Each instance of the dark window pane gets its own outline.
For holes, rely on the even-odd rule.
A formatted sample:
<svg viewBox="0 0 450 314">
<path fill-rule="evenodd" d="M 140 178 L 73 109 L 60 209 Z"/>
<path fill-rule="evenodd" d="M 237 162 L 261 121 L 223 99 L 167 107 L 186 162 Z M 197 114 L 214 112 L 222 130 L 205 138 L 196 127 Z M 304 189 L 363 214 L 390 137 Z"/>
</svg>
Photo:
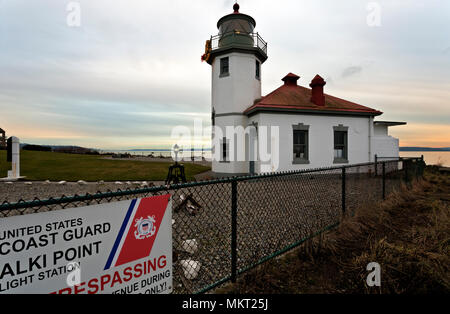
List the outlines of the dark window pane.
<svg viewBox="0 0 450 314">
<path fill-rule="evenodd" d="M 229 74 L 229 58 L 227 57 L 225 58 L 220 59 L 220 75 Z"/>
<path fill-rule="evenodd" d="M 260 65 L 259 61 L 256 61 L 256 77 L 259 78 L 260 78 Z"/>
<path fill-rule="evenodd" d="M 334 158 L 341 159 L 347 159 L 347 131 L 335 131 L 334 134 Z"/>
<path fill-rule="evenodd" d="M 345 145 L 345 140 L 346 132 L 340 131 L 335 131 L 334 134 L 334 141 L 335 145 Z"/>
<path fill-rule="evenodd" d="M 228 153 L 228 147 L 227 143 L 226 138 L 223 138 L 222 147 L 222 161 L 227 161 Z"/>
<path fill-rule="evenodd" d="M 294 130 L 294 144 L 306 144 L 306 141 L 307 131 L 304 131 Z"/>
<path fill-rule="evenodd" d="M 308 159 L 308 152 L 307 141 L 308 131 L 298 130 L 294 130 L 293 135 L 294 140 L 293 147 L 294 157 L 297 158 Z"/>
</svg>

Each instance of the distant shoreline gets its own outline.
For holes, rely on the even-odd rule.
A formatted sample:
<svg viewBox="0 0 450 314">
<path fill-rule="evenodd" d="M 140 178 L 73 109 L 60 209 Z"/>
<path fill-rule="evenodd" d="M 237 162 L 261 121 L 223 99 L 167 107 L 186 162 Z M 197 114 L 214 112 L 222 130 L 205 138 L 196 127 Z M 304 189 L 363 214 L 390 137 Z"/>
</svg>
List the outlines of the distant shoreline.
<svg viewBox="0 0 450 314">
<path fill-rule="evenodd" d="M 450 152 L 450 147 L 439 148 L 421 147 L 400 147 L 399 151 L 421 152 L 419 151 L 426 152 Z"/>
<path fill-rule="evenodd" d="M 96 149 L 99 151 L 103 151 L 110 152 L 108 151 L 115 152 L 172 152 L 172 149 L 115 149 L 111 150 L 103 149 Z M 189 151 L 211 151 L 211 148 L 207 148 L 201 149 L 193 148 L 195 149 L 189 149 Z"/>
<path fill-rule="evenodd" d="M 52 149 L 56 149 L 68 148 L 77 149 L 87 149 L 96 151 L 104 153 L 135 152 L 152 152 L 156 153 L 161 152 L 161 153 L 166 152 L 170 152 L 173 150 L 169 148 L 149 149 L 109 149 L 87 148 L 77 146 L 49 145 L 39 145 L 37 146 L 48 147 Z M 399 150 L 403 152 L 450 152 L 450 147 L 442 147 L 438 148 L 428 147 L 400 147 Z M 202 152 L 200 151 L 206 152 L 210 152 L 212 148 L 192 148 L 187 151 Z M 34 144 L 21 143 L 21 148 L 28 145 L 32 145 Z"/>
<path fill-rule="evenodd" d="M 413 151 L 411 152 L 418 151 L 428 151 L 433 152 L 431 151 L 442 152 L 450 152 L 450 147 L 435 148 L 429 147 L 400 147 L 399 150 L 402 151 Z M 121 149 L 119 150 L 112 150 L 110 151 L 123 152 L 170 152 L 173 150 L 169 149 Z M 199 149 L 195 148 L 191 150 L 194 151 L 211 151 L 211 148 L 209 148 Z M 100 151 L 107 151 L 109 150 L 100 149 Z"/>
</svg>

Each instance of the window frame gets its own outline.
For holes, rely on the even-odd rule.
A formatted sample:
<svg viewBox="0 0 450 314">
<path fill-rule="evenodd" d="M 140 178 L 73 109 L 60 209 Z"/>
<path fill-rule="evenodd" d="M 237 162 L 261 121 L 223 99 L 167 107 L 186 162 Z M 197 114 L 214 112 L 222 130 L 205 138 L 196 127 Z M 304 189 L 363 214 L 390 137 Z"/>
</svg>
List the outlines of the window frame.
<svg viewBox="0 0 450 314">
<path fill-rule="evenodd" d="M 226 77 L 230 75 L 230 61 L 229 57 L 222 57 L 224 58 L 220 58 L 219 63 L 220 68 L 219 71 L 219 77 Z M 226 66 L 227 71 L 225 73 L 224 68 L 225 68 L 224 65 L 225 59 L 227 63 Z"/>
<path fill-rule="evenodd" d="M 299 124 L 293 126 L 292 136 L 293 136 L 292 144 L 293 164 L 310 164 L 310 158 L 309 137 L 309 125 L 304 125 L 303 123 L 299 123 Z M 304 145 L 305 149 L 305 158 L 297 157 L 296 157 L 295 153 L 295 149 L 296 145 Z M 305 143 L 303 144 L 296 144 L 295 141 L 295 133 L 297 132 L 304 132 L 305 134 Z"/>
<path fill-rule="evenodd" d="M 338 126 L 333 127 L 333 162 L 334 164 L 338 164 L 349 163 L 348 146 L 349 141 L 348 140 L 348 127 L 342 125 L 338 125 Z M 336 141 L 336 133 L 340 132 L 338 133 L 344 133 L 344 143 L 342 144 L 337 144 Z M 337 157 L 335 156 L 336 148 L 337 146 L 341 147 L 343 152 L 343 157 Z"/>
</svg>

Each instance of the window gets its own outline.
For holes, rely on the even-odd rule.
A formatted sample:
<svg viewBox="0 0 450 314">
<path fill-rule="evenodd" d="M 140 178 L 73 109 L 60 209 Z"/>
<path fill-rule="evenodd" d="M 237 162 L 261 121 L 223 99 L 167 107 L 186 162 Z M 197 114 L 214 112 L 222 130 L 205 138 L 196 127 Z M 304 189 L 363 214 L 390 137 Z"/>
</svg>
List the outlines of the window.
<svg viewBox="0 0 450 314">
<path fill-rule="evenodd" d="M 228 76 L 229 74 L 229 57 L 225 57 L 220 59 L 220 76 Z"/>
<path fill-rule="evenodd" d="M 334 163 L 348 163 L 348 128 L 340 125 L 341 126 L 335 127 L 334 128 Z"/>
<path fill-rule="evenodd" d="M 256 61 L 256 77 L 259 81 L 260 77 L 260 63 L 257 59 Z"/>
<path fill-rule="evenodd" d="M 309 137 L 308 139 L 309 133 L 309 126 L 301 124 L 293 126 L 293 152 L 294 156 L 293 161 L 294 164 L 309 164 Z"/>
<path fill-rule="evenodd" d="M 225 136 L 222 140 L 221 147 L 221 162 L 229 162 L 229 143 L 226 138 Z"/>
</svg>

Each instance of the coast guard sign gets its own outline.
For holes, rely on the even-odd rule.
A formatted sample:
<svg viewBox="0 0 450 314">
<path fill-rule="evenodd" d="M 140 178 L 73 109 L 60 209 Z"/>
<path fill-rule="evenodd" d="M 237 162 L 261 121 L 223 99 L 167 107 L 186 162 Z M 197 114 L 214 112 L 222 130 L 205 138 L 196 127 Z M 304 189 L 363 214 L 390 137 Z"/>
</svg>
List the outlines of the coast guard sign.
<svg viewBox="0 0 450 314">
<path fill-rule="evenodd" d="M 49 293 L 58 294 L 137 293 L 156 294 L 172 292 L 172 211 L 170 195 L 152 197 L 91 206 L 0 219 L 0 293 Z"/>
</svg>

